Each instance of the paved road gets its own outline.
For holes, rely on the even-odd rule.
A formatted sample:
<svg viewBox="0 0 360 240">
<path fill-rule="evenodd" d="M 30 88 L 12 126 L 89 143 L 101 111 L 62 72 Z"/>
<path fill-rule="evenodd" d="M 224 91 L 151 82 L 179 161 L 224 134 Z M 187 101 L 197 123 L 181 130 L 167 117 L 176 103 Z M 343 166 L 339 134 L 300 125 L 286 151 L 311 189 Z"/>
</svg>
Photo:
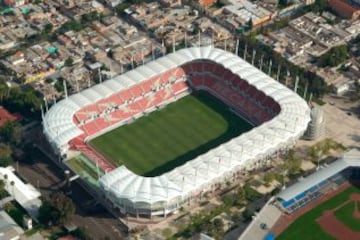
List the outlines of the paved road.
<svg viewBox="0 0 360 240">
<path fill-rule="evenodd" d="M 76 212 L 72 221 L 75 225 L 84 227 L 93 239 L 103 239 L 107 237 L 111 239 L 125 239 L 125 234 L 121 231 L 122 227 L 118 219 L 109 214 L 103 207 L 99 206 L 91 196 L 75 181 L 71 186 L 72 194 L 72 198 L 76 206 Z M 62 181 L 63 177 L 62 171 L 43 155 L 40 155 L 36 162 L 18 163 L 14 167 L 18 169 L 19 174 L 29 182 L 39 189 L 43 195 L 47 196 L 51 193 L 56 190 Z"/>
</svg>

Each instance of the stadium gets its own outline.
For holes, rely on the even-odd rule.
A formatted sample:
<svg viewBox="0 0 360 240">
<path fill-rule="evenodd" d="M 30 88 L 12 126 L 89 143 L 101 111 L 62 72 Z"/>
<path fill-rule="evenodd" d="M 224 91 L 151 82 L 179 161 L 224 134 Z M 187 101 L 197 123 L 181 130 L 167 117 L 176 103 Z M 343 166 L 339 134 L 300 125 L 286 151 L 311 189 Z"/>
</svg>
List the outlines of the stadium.
<svg viewBox="0 0 360 240">
<path fill-rule="evenodd" d="M 163 216 L 176 211 L 184 203 L 209 191 L 213 191 L 218 185 L 232 180 L 238 174 L 262 166 L 278 153 L 292 147 L 305 131 L 310 120 L 310 111 L 305 101 L 295 93 L 234 54 L 211 46 L 182 49 L 162 57 L 130 71 L 70 96 L 65 91 L 65 98 L 52 106 L 43 116 L 44 133 L 57 154 L 66 160 L 73 151 L 80 152 L 105 172 L 97 181 L 104 197 L 123 213 L 146 217 Z M 168 134 L 164 143 L 171 142 L 170 148 L 175 148 L 183 143 L 179 136 L 171 133 L 181 126 L 181 131 L 190 134 L 185 144 L 194 140 L 199 132 L 212 132 L 215 127 L 206 123 L 213 118 L 207 118 L 200 123 L 188 119 L 199 119 L 198 108 L 187 114 L 178 113 L 174 118 L 178 124 L 172 126 L 170 121 L 161 121 L 159 127 L 168 127 L 163 131 L 154 127 L 148 127 L 151 131 L 145 133 L 135 127 L 139 122 L 144 121 L 143 125 L 155 120 L 152 115 L 166 111 L 193 94 L 208 94 L 212 106 L 217 104 L 218 109 L 225 109 L 237 118 L 235 126 L 245 124 L 251 125 L 251 130 L 233 136 L 202 150 L 199 155 L 191 154 L 192 158 L 173 164 L 164 171 L 150 174 L 146 171 L 129 170 L 128 164 L 136 160 L 141 148 L 145 143 L 144 151 L 154 154 L 157 140 L 161 141 L 162 134 Z M 102 143 L 101 148 L 96 147 L 97 139 L 104 138 L 116 131 L 132 127 L 131 134 L 128 130 Z M 150 165 L 162 155 L 160 154 L 141 161 L 142 165 Z M 120 155 L 133 159 L 127 163 L 123 156 L 120 160 L 111 159 Z M 200 145 L 209 142 L 215 135 L 196 143 Z M 114 142 L 121 144 L 131 138 L 119 151 Z M 133 155 L 122 155 L 128 151 Z M 147 142 L 142 143 L 142 138 L 146 138 Z M 184 151 L 195 147 L 188 146 Z M 108 154 L 111 147 L 112 156 Z"/>
</svg>

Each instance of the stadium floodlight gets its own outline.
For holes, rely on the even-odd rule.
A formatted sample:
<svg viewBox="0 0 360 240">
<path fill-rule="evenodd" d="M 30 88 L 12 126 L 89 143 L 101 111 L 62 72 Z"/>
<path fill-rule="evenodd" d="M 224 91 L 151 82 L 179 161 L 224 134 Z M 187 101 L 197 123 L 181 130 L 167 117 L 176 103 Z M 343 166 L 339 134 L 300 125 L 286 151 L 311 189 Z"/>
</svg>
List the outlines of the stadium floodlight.
<svg viewBox="0 0 360 240">
<path fill-rule="evenodd" d="M 308 88 L 308 82 L 306 82 L 305 88 L 303 96 L 303 99 L 306 99 Z"/>
<path fill-rule="evenodd" d="M 63 84 L 65 97 L 67 100 L 68 96 L 68 93 L 66 84 L 66 80 L 63 80 Z"/>
<path fill-rule="evenodd" d="M 272 61 L 270 58 L 269 64 L 268 75 L 271 76 L 272 65 Z"/>
<path fill-rule="evenodd" d="M 263 62 L 264 55 L 261 55 L 260 62 L 260 66 L 259 68 L 262 72 Z"/>
<path fill-rule="evenodd" d="M 41 110 L 41 115 L 43 121 L 44 119 L 44 114 L 43 105 L 41 104 L 40 106 Z"/>
<path fill-rule="evenodd" d="M 175 36 L 174 35 L 172 40 L 173 54 L 176 50 Z"/>
<path fill-rule="evenodd" d="M 201 47 L 201 30 L 198 30 L 198 46 Z"/>
<path fill-rule="evenodd" d="M 288 170 L 284 170 L 283 173 L 283 183 L 282 190 L 285 190 L 286 188 L 286 181 L 285 180 L 287 179 L 285 179 L 288 173 Z"/>
<path fill-rule="evenodd" d="M 251 65 L 255 66 L 254 65 L 254 63 L 256 54 L 256 50 L 254 48 L 253 51 L 252 56 Z"/>
<path fill-rule="evenodd" d="M 298 86 L 299 82 L 299 76 L 297 75 L 296 77 L 294 89 L 294 92 L 297 93 Z"/>
<path fill-rule="evenodd" d="M 239 52 L 239 38 L 237 38 L 235 52 L 236 56 L 238 56 Z"/>
<path fill-rule="evenodd" d="M 49 109 L 48 108 L 48 104 L 46 96 L 44 96 L 43 100 L 44 98 L 45 108 L 45 109 L 47 113 Z"/>
<path fill-rule="evenodd" d="M 281 69 L 281 65 L 279 63 L 278 67 L 277 72 L 276 80 L 279 81 L 280 73 Z"/>
<path fill-rule="evenodd" d="M 247 53 L 247 44 L 246 42 L 244 50 L 244 54 L 243 58 L 246 62 L 247 60 L 246 61 Z"/>
</svg>

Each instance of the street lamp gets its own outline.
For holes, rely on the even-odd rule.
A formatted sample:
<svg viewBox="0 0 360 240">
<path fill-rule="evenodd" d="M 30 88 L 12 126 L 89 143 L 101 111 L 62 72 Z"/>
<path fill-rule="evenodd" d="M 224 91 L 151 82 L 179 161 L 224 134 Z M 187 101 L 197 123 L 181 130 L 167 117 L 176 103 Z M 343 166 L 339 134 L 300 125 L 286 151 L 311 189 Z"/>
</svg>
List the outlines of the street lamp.
<svg viewBox="0 0 360 240">
<path fill-rule="evenodd" d="M 286 188 L 285 179 L 287 174 L 287 170 L 284 170 L 283 173 L 283 183 L 282 190 L 285 190 Z"/>
</svg>

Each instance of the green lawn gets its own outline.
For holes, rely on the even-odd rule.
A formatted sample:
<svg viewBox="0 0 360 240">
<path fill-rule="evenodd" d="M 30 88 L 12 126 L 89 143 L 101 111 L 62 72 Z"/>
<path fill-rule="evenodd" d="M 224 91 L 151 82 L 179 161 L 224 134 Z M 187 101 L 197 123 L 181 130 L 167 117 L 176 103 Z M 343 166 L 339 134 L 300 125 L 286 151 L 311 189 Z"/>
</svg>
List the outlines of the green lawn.
<svg viewBox="0 0 360 240">
<path fill-rule="evenodd" d="M 116 129 L 90 141 L 90 144 L 101 153 L 118 165 L 124 164 L 127 168 L 137 174 L 145 176 L 156 176 L 168 171 L 205 152 L 238 135 L 251 129 L 253 127 L 242 119 L 232 113 L 227 106 L 206 92 L 201 91 L 181 99 L 175 102 L 170 104 L 163 109 L 159 110 L 137 120 L 133 123 Z"/>
<path fill-rule="evenodd" d="M 105 174 L 101 168 L 97 168 L 95 164 L 89 160 L 87 160 L 85 156 L 81 155 L 80 155 L 76 157 L 68 160 L 67 162 L 66 160 L 67 165 L 70 166 L 71 169 L 80 175 L 84 177 L 92 177 L 93 179 L 97 179 L 103 175 Z"/>
<path fill-rule="evenodd" d="M 301 240 L 305 239 L 310 240 L 331 240 L 335 239 L 322 230 L 321 226 L 315 220 L 320 217 L 325 210 L 331 210 L 335 208 L 344 202 L 348 200 L 350 195 L 353 193 L 360 193 L 360 189 L 355 186 L 351 186 L 351 187 L 340 193 L 317 207 L 306 213 L 300 217 L 287 228 L 280 236 L 276 237 L 276 240 Z M 347 216 L 346 218 L 349 219 L 352 217 L 352 213 L 351 216 Z"/>
<path fill-rule="evenodd" d="M 335 215 L 337 218 L 339 220 L 353 230 L 356 231 L 360 232 L 360 219 L 354 218 L 353 215 L 355 208 L 355 204 L 359 204 L 357 202 L 351 201 L 339 209 L 335 211 Z"/>
</svg>

